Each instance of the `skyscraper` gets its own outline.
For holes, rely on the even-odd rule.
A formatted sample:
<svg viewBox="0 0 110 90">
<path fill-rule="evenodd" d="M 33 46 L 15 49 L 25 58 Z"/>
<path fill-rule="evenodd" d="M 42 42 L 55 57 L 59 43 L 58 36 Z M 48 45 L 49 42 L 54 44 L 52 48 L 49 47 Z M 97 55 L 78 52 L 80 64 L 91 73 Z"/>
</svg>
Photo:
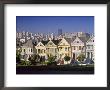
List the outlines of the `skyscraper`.
<svg viewBox="0 0 110 90">
<path fill-rule="evenodd" d="M 58 29 L 58 36 L 62 35 L 62 29 Z"/>
</svg>

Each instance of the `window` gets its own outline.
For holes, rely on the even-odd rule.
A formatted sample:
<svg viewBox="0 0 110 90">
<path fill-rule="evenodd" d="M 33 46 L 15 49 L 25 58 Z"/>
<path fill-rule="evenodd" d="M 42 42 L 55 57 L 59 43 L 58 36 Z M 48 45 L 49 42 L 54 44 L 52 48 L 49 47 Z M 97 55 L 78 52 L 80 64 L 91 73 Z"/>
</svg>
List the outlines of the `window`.
<svg viewBox="0 0 110 90">
<path fill-rule="evenodd" d="M 66 46 L 65 51 L 67 51 L 67 47 Z"/>
<path fill-rule="evenodd" d="M 40 50 L 41 52 L 39 53 L 42 53 L 42 50 Z"/>
<path fill-rule="evenodd" d="M 57 50 L 55 47 L 55 52 L 56 54 Z"/>
<path fill-rule="evenodd" d="M 68 51 L 70 51 L 70 47 L 68 47 Z"/>
<path fill-rule="evenodd" d="M 91 45 L 91 49 L 93 49 L 93 45 Z"/>
<path fill-rule="evenodd" d="M 32 53 L 32 48 L 31 51 Z"/>
<path fill-rule="evenodd" d="M 79 43 L 79 41 L 76 42 Z"/>
<path fill-rule="evenodd" d="M 75 51 L 75 47 L 74 45 L 74 49 Z"/>
<path fill-rule="evenodd" d="M 24 51 L 25 53 L 25 48 Z"/>
<path fill-rule="evenodd" d="M 51 43 L 48 45 L 52 45 L 52 41 Z"/>
<path fill-rule="evenodd" d="M 81 46 L 79 46 L 79 50 L 81 50 Z"/>
<path fill-rule="evenodd" d="M 93 41 L 94 43 L 94 40 Z"/>
<path fill-rule="evenodd" d="M 38 49 L 38 53 L 40 53 L 40 49 Z"/>
<path fill-rule="evenodd" d="M 41 43 L 40 46 L 42 46 Z"/>
<path fill-rule="evenodd" d="M 88 45 L 88 49 L 90 49 L 90 45 Z"/>
</svg>

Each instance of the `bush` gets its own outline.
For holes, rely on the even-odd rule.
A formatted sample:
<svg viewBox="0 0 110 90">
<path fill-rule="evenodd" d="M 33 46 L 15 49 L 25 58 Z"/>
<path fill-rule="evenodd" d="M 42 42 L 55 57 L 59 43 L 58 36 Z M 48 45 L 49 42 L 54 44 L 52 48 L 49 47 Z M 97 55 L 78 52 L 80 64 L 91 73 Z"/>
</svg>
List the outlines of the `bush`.
<svg viewBox="0 0 110 90">
<path fill-rule="evenodd" d="M 77 57 L 78 61 L 82 62 L 85 58 L 85 55 L 83 54 L 81 54 Z"/>
<path fill-rule="evenodd" d="M 20 65 L 29 66 L 31 65 L 31 62 L 30 61 L 22 60 L 20 61 Z"/>
<path fill-rule="evenodd" d="M 20 53 L 21 51 L 20 50 L 16 50 L 16 63 L 19 64 L 21 59 L 19 58 L 21 57 Z"/>
<path fill-rule="evenodd" d="M 56 56 L 51 56 L 47 58 L 49 59 L 48 60 L 47 65 L 57 65 L 57 64 L 56 60 L 55 62 Z"/>
<path fill-rule="evenodd" d="M 69 56 L 65 56 L 64 59 L 66 62 L 67 60 L 67 64 L 70 59 L 70 57 Z"/>
</svg>

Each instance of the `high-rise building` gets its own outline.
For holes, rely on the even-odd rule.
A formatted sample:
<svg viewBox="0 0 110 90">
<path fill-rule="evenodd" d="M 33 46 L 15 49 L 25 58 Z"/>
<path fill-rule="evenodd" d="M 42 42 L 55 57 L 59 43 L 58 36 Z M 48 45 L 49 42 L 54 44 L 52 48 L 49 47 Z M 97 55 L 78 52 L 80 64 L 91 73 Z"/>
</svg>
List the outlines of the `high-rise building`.
<svg viewBox="0 0 110 90">
<path fill-rule="evenodd" d="M 54 37 L 52 32 L 51 34 L 51 38 L 53 41 L 53 37 Z"/>
<path fill-rule="evenodd" d="M 62 35 L 62 29 L 58 29 L 58 36 Z"/>
</svg>

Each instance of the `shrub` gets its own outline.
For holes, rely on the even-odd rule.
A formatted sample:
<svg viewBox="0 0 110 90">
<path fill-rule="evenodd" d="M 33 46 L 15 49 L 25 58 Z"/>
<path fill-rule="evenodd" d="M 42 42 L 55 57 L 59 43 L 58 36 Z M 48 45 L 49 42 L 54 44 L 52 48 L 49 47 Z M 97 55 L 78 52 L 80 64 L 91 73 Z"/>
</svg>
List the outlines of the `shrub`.
<svg viewBox="0 0 110 90">
<path fill-rule="evenodd" d="M 64 59 L 66 62 L 67 60 L 67 64 L 70 59 L 70 57 L 69 56 L 65 56 Z"/>
</svg>

